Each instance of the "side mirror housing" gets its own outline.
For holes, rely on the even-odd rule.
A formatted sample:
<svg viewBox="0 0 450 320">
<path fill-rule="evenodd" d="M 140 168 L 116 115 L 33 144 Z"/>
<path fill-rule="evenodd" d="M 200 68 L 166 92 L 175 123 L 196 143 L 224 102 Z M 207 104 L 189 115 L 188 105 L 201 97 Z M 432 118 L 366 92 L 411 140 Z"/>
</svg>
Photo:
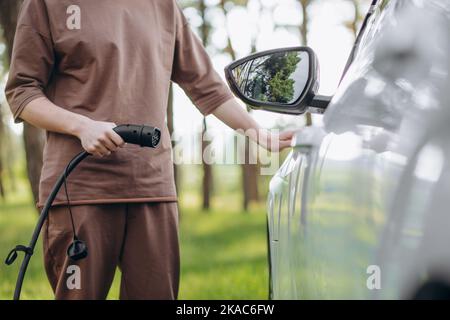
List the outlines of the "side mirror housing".
<svg viewBox="0 0 450 320">
<path fill-rule="evenodd" d="M 331 100 L 331 97 L 319 96 L 317 92 L 319 87 L 319 66 L 317 56 L 310 47 L 293 47 L 264 51 L 233 62 L 224 69 L 227 81 L 234 94 L 252 108 L 281 113 L 299 115 L 309 110 L 321 113 L 325 110 Z"/>
</svg>

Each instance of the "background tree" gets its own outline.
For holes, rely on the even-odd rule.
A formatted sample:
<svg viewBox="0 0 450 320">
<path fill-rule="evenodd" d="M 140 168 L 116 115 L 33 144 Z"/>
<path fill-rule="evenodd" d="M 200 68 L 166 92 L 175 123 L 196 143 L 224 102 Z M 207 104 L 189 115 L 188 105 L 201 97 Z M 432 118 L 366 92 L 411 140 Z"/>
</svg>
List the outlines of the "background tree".
<svg viewBox="0 0 450 320">
<path fill-rule="evenodd" d="M 246 137 L 244 149 L 240 151 L 244 153 L 243 162 L 241 166 L 242 177 L 243 205 L 244 212 L 247 212 L 249 204 L 253 201 L 259 201 L 258 176 L 259 178 L 259 165 L 254 163 L 250 163 L 252 149 L 251 148 L 250 140 Z M 228 54 L 233 61 L 237 59 L 237 56 L 233 46 L 231 37 L 227 27 L 229 18 L 229 12 L 236 7 L 247 7 L 250 1 L 246 0 L 220 0 L 218 5 L 225 19 L 225 26 L 227 39 L 226 40 L 226 46 L 223 50 L 223 52 Z M 256 49 L 256 37 L 252 39 L 252 54 Z M 246 111 L 251 112 L 251 110 L 248 106 Z M 260 8 L 263 6 L 259 3 Z"/>
<path fill-rule="evenodd" d="M 0 197 L 5 201 L 8 190 L 13 193 L 17 190 L 16 185 L 16 176 L 13 171 L 16 160 L 19 160 L 22 154 L 21 149 L 23 148 L 21 143 L 17 141 L 16 136 L 12 133 L 12 129 L 8 125 L 9 116 L 8 116 L 6 104 L 0 102 Z M 7 69 L 8 69 L 7 62 L 7 54 L 5 48 L 3 34 L 1 27 L 0 28 L 0 84 L 3 80 Z M 8 180 L 9 186 L 5 185 Z"/>
<path fill-rule="evenodd" d="M 281 23 L 277 23 L 274 28 L 285 28 L 289 30 L 293 29 L 298 32 L 300 39 L 301 45 L 306 46 L 308 45 L 309 23 L 310 23 L 310 6 L 316 0 L 296 0 L 300 7 L 301 11 L 302 19 L 300 24 L 295 26 L 285 24 Z M 312 123 L 312 118 L 311 113 L 307 112 L 305 115 L 306 125 L 311 127 Z"/>
<path fill-rule="evenodd" d="M 299 27 L 301 37 L 302 45 L 307 46 L 308 44 L 309 20 L 310 22 L 309 13 L 309 7 L 312 1 L 314 0 L 296 0 L 300 3 L 302 11 L 302 22 Z M 312 117 L 311 113 L 307 112 L 305 116 L 306 118 L 306 124 L 307 126 L 311 126 L 313 122 L 312 121 Z"/>
<path fill-rule="evenodd" d="M 203 172 L 202 189 L 202 208 L 205 210 L 209 210 L 211 205 L 211 197 L 213 190 L 214 185 L 213 174 L 213 169 L 211 165 L 204 161 L 203 156 L 211 143 L 204 137 L 207 137 L 208 132 L 208 127 L 206 117 L 203 117 L 202 127 L 202 131 L 201 148 Z M 205 0 L 198 0 L 198 9 L 202 22 L 200 26 L 200 36 L 203 44 L 206 48 L 208 45 L 210 32 L 212 27 L 207 19 L 207 8 Z"/>
<path fill-rule="evenodd" d="M 203 156 L 211 143 L 204 138 L 208 136 L 208 124 L 205 116 L 203 117 L 201 138 L 201 147 L 203 175 L 202 180 L 202 208 L 205 210 L 209 210 L 211 206 L 211 198 L 214 186 L 213 169 L 211 165 L 204 161 Z M 209 10 L 205 0 L 186 0 L 180 2 L 183 8 L 195 8 L 201 20 L 201 22 L 198 28 L 198 32 L 203 45 L 206 48 L 209 44 L 209 38 L 211 30 L 211 25 L 208 19 L 207 11 Z"/>
<path fill-rule="evenodd" d="M 43 130 L 38 129 L 24 122 L 23 129 L 23 139 L 25 150 L 28 177 L 35 202 L 37 201 L 39 192 L 39 182 L 43 159 L 43 149 L 45 141 Z M 2 28 L 5 41 L 7 56 L 7 64 L 9 64 L 11 57 L 16 26 L 19 9 L 23 0 L 0 0 L 0 25 Z"/>
<path fill-rule="evenodd" d="M 6 120 L 8 119 L 5 112 L 7 108 L 6 104 L 0 104 L 0 176 L 0 185 L 3 200 L 5 199 L 9 193 L 14 194 L 17 190 L 17 170 L 18 168 L 17 163 L 22 163 L 21 159 L 23 158 L 23 142 L 13 133 Z"/>
<path fill-rule="evenodd" d="M 5 198 L 5 192 L 6 194 L 4 183 L 4 178 L 3 180 L 4 174 L 4 168 L 3 153 L 5 138 L 5 128 L 3 120 L 2 109 L 3 108 L 1 104 L 0 105 L 0 198 L 3 199 Z"/>
<path fill-rule="evenodd" d="M 361 10 L 360 7 L 361 4 L 368 1 L 362 0 L 348 0 L 351 4 L 353 6 L 354 14 L 353 19 L 350 20 L 345 23 L 345 25 L 352 33 L 355 39 L 356 39 L 358 31 L 359 31 L 359 24 L 362 20 L 364 18 Z"/>
</svg>

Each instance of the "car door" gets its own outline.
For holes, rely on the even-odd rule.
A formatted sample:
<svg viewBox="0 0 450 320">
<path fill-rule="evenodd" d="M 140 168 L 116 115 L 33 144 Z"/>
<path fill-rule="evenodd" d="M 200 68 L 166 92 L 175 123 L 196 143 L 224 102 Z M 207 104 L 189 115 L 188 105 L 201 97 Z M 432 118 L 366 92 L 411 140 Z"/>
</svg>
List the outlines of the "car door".
<svg viewBox="0 0 450 320">
<path fill-rule="evenodd" d="M 268 201 L 268 225 L 270 278 L 271 299 L 294 299 L 299 297 L 299 281 L 301 281 L 301 264 L 303 251 L 298 247 L 304 242 L 304 233 L 307 223 L 308 209 L 305 205 L 308 197 L 312 196 L 309 191 L 313 191 L 313 186 L 315 179 L 313 170 L 319 161 L 317 148 L 321 146 L 325 133 L 321 127 L 307 127 L 296 134 L 294 146 L 280 169 L 270 182 Z"/>
</svg>

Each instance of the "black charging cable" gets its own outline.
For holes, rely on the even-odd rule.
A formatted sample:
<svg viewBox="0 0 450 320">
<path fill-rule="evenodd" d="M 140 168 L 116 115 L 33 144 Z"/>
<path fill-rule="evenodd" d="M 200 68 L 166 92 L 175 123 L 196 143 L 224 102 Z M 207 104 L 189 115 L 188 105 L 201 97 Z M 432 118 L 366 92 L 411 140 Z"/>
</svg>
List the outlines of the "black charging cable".
<svg viewBox="0 0 450 320">
<path fill-rule="evenodd" d="M 76 236 L 75 222 L 74 224 L 73 214 L 71 208 L 70 197 L 69 199 L 67 184 L 67 168 L 66 166 L 64 173 L 64 188 L 67 204 L 72 227 L 73 237 L 74 241 L 78 239 L 77 234 Z"/>
<path fill-rule="evenodd" d="M 71 204 L 67 186 L 68 170 L 72 166 L 73 158 L 66 167 L 64 171 L 63 183 L 67 204 L 72 229 L 73 239 L 72 243 L 69 246 L 67 250 L 67 255 L 71 260 L 76 261 L 86 258 L 88 254 L 88 248 L 85 242 L 79 239 L 77 235 Z"/>
</svg>

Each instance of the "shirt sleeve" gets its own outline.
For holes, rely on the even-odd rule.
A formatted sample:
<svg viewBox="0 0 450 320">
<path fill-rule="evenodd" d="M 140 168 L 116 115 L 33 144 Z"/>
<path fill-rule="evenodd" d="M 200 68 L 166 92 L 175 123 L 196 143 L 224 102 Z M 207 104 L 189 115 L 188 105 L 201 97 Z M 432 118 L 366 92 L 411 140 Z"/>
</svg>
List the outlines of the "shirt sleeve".
<svg viewBox="0 0 450 320">
<path fill-rule="evenodd" d="M 177 4 L 176 9 L 177 21 L 175 50 L 172 74 L 172 80 L 178 84 L 187 94 L 202 114 L 207 115 L 211 113 L 218 107 L 225 102 L 234 97 L 231 91 L 216 71 L 213 66 L 212 62 L 200 40 L 193 32 L 190 28 L 186 19 L 178 5 Z"/>
<path fill-rule="evenodd" d="M 54 57 L 53 45 L 50 34 L 46 9 L 43 1 L 37 0 L 25 0 L 22 6 L 19 14 L 13 48 L 8 80 L 5 89 L 5 94 L 16 123 L 22 122 L 20 115 L 26 105 L 37 98 L 45 96 L 45 91 L 52 73 L 55 58 Z"/>
</svg>

